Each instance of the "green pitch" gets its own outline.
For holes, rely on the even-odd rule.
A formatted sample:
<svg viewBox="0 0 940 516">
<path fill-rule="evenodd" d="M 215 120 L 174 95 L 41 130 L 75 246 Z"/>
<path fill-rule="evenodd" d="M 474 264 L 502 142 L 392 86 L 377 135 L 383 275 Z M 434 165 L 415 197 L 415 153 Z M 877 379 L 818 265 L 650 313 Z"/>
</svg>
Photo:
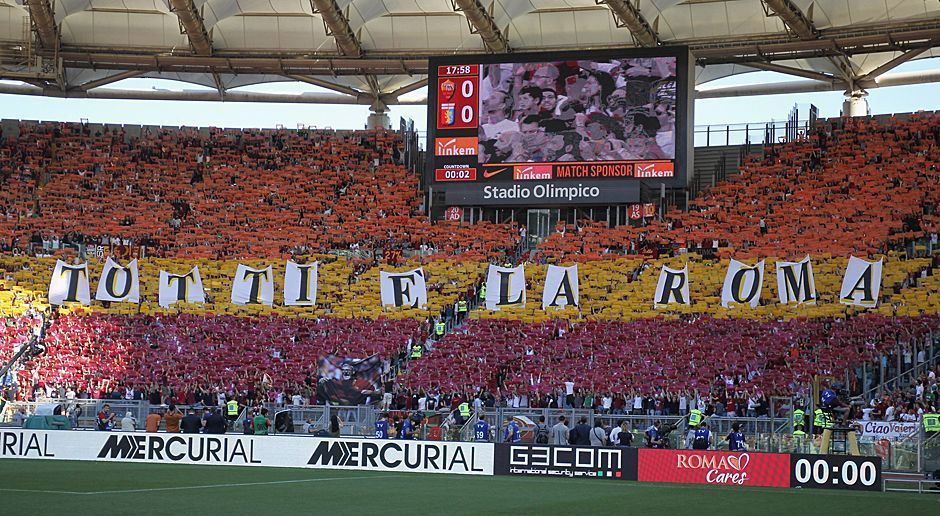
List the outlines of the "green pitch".
<svg viewBox="0 0 940 516">
<path fill-rule="evenodd" d="M 34 514 L 65 511 L 71 514 L 237 514 L 256 513 L 295 514 L 520 514 L 647 514 L 779 514 L 790 516 L 797 514 L 939 514 L 940 497 L 929 495 L 812 490 L 800 490 L 644 484 L 611 480 L 486 477 L 324 470 L 24 460 L 0 460 L 0 513 L 7 515 Z"/>
</svg>

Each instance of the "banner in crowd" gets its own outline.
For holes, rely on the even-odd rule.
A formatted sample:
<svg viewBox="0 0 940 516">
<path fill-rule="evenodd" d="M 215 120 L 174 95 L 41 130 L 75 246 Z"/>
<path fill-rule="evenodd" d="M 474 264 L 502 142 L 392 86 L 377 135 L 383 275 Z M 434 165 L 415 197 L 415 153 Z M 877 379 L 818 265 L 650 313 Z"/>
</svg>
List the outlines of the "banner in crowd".
<svg viewBox="0 0 940 516">
<path fill-rule="evenodd" d="M 328 401 L 331 405 L 352 406 L 365 404 L 369 396 L 382 390 L 382 362 L 377 354 L 364 359 L 356 359 L 342 358 L 331 355 L 321 358 L 318 365 L 317 401 L 321 402 Z"/>
<path fill-rule="evenodd" d="M 198 266 L 196 266 L 187 273 L 183 275 L 172 274 L 166 271 L 161 270 L 159 274 L 159 285 L 158 300 L 159 306 L 166 308 L 178 302 L 197 303 L 205 303 L 205 294 Z"/>
<path fill-rule="evenodd" d="M 120 265 L 110 257 L 108 257 L 100 277 L 95 299 L 101 301 L 122 302 L 139 303 L 140 297 L 139 275 L 137 259 L 131 260 L 126 267 Z"/>
<path fill-rule="evenodd" d="M 428 301 L 425 274 L 422 267 L 408 271 L 399 273 L 380 271 L 380 288 L 381 302 L 383 306 L 405 307 L 412 308 L 424 308 Z"/>
<path fill-rule="evenodd" d="M 231 302 L 236 305 L 259 304 L 272 306 L 274 298 L 274 288 L 273 273 L 271 265 L 264 269 L 254 269 L 239 263 L 232 285 L 231 296 Z"/>
<path fill-rule="evenodd" d="M 499 306 L 519 304 L 526 305 L 526 284 L 523 264 L 513 268 L 501 267 L 490 264 L 488 270 L 486 282 L 486 290 L 485 305 L 488 310 L 499 310 Z"/>
<path fill-rule="evenodd" d="M 872 308 L 877 306 L 882 278 L 883 258 L 873 263 L 852 256 L 849 260 L 844 276 L 840 292 L 840 303 Z"/>
<path fill-rule="evenodd" d="M 764 272 L 764 260 L 760 261 L 754 266 L 749 266 L 744 263 L 731 259 L 725 278 L 721 295 L 721 305 L 726 308 L 738 305 L 748 304 L 751 308 L 755 308 L 759 305 L 763 282 Z"/>
<path fill-rule="evenodd" d="M 852 422 L 861 429 L 857 433 L 857 437 L 862 440 L 871 441 L 887 440 L 892 441 L 903 440 L 920 431 L 922 424 L 915 422 L 904 422 L 894 421 L 890 422 L 882 421 L 872 421 L 856 420 Z"/>
<path fill-rule="evenodd" d="M 578 266 L 576 264 L 568 267 L 563 267 L 552 265 L 548 265 L 543 292 L 542 309 L 544 310 L 550 307 L 566 307 L 570 306 L 579 307 L 579 289 Z"/>
<path fill-rule="evenodd" d="M 840 302 L 869 308 L 877 306 L 883 274 L 883 260 L 871 262 L 850 256 L 840 291 Z M 429 303 L 424 268 L 401 272 L 379 271 L 382 306 L 424 308 Z M 738 305 L 758 306 L 762 292 L 764 273 L 764 260 L 752 266 L 731 259 L 721 291 L 721 306 L 728 308 Z M 780 304 L 816 304 L 818 296 L 810 256 L 798 262 L 777 262 L 777 282 Z M 505 267 L 489 265 L 486 280 L 485 308 L 496 311 L 503 305 L 525 304 L 527 292 L 524 265 Z M 140 303 L 140 278 L 136 259 L 124 266 L 109 257 L 104 265 L 95 300 Z M 57 305 L 72 302 L 88 305 L 91 301 L 87 263 L 72 265 L 57 259 L 50 283 L 48 296 L 50 304 Z M 239 263 L 232 283 L 231 302 L 237 305 L 260 304 L 271 306 L 274 302 L 274 279 L 272 266 L 255 270 Z M 285 266 L 283 301 L 284 306 L 315 306 L 318 288 L 318 263 L 300 264 L 288 261 Z M 566 267 L 548 265 L 543 290 L 542 308 L 580 306 L 578 265 Z M 189 273 L 181 276 L 160 270 L 159 305 L 166 308 L 177 302 L 205 303 L 205 295 L 198 268 L 194 267 Z M 653 302 L 654 308 L 691 304 L 688 265 L 681 270 L 663 266 L 660 271 Z"/>
<path fill-rule="evenodd" d="M 78 302 L 85 305 L 90 304 L 91 298 L 90 293 L 89 278 L 87 262 L 75 265 L 70 265 L 61 260 L 57 260 L 50 282 L 48 298 L 51 305 L 61 305 L 66 302 Z"/>
<path fill-rule="evenodd" d="M 662 267 L 658 281 L 654 298 L 654 308 L 662 308 L 672 304 L 677 304 L 690 305 L 688 273 L 688 263 L 682 270 L 672 269 L 665 266 Z"/>
<path fill-rule="evenodd" d="M 317 293 L 318 279 L 318 268 L 319 262 L 314 262 L 310 264 L 298 264 L 292 261 L 288 261 L 285 268 L 284 285 L 284 306 L 315 306 Z"/>
<path fill-rule="evenodd" d="M 816 304 L 817 296 L 811 259 L 808 255 L 799 262 L 777 262 L 777 286 L 780 304 Z"/>
</svg>

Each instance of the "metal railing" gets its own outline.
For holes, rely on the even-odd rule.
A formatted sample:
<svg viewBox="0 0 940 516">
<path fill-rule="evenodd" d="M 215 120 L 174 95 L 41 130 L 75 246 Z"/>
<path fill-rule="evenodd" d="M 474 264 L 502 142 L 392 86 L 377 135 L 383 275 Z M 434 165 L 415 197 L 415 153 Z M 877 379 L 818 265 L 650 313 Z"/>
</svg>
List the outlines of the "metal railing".
<svg viewBox="0 0 940 516">
<path fill-rule="evenodd" d="M 754 144 L 767 144 L 782 143 L 802 138 L 809 134 L 813 127 L 813 120 L 800 120 L 795 122 L 791 121 L 777 121 L 750 123 L 705 125 L 694 127 L 694 147 L 702 147 Z"/>
<path fill-rule="evenodd" d="M 421 426 L 418 438 L 454 441 L 473 441 L 473 427 L 480 417 L 490 424 L 490 442 L 504 442 L 504 427 L 511 418 L 519 424 L 523 442 L 535 442 L 535 426 L 543 416 L 549 429 L 557 423 L 563 415 L 569 430 L 582 419 L 592 428 L 597 421 L 607 430 L 626 422 L 628 431 L 633 437 L 632 446 L 645 446 L 647 429 L 657 422 L 675 427 L 667 436 L 668 447 L 680 449 L 688 447 L 689 430 L 686 416 L 673 415 L 621 414 L 602 414 L 586 409 L 530 408 L 484 408 L 460 426 L 456 425 L 448 409 L 423 413 L 426 424 Z M 820 454 L 818 439 L 810 435 L 799 437 L 793 435 L 790 417 L 728 417 L 712 415 L 705 419 L 716 438 L 717 448 L 724 448 L 723 440 L 736 422 L 745 436 L 748 449 L 753 451 Z M 0 416 L 0 426 L 11 426 L 14 412 L 23 408 L 27 416 L 35 414 L 38 406 L 61 405 L 62 415 L 68 416 L 76 429 L 96 429 L 96 416 L 106 403 L 115 415 L 114 430 L 120 429 L 120 421 L 128 411 L 136 420 L 136 429 L 142 429 L 147 415 L 153 410 L 166 410 L 166 405 L 152 405 L 146 401 L 77 399 L 36 402 L 9 401 Z M 303 434 L 305 424 L 310 434 L 323 430 L 328 432 L 331 416 L 336 415 L 342 421 L 340 435 L 347 437 L 372 437 L 380 409 L 372 405 L 354 406 L 281 406 L 265 404 L 272 419 L 277 412 L 288 411 L 294 424 L 288 429 L 273 429 L 272 433 Z M 886 470 L 920 472 L 940 469 L 940 434 L 928 437 L 921 430 L 896 441 L 860 439 L 858 444 L 862 455 L 883 457 Z M 240 433 L 249 411 L 244 410 L 235 422 L 233 430 Z M 204 409 L 202 405 L 177 407 L 183 411 Z M 410 411 L 389 411 L 393 415 L 408 417 Z"/>
</svg>

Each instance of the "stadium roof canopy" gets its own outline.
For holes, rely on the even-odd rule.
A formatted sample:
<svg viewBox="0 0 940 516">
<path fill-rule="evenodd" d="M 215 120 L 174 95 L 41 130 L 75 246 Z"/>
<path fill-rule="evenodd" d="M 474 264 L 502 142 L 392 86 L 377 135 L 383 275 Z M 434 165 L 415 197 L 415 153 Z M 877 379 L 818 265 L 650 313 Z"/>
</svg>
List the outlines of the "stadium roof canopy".
<svg viewBox="0 0 940 516">
<path fill-rule="evenodd" d="M 940 81 L 940 71 L 891 74 L 890 69 L 910 59 L 940 56 L 940 0 L 0 0 L 0 78 L 23 83 L 0 83 L 0 92 L 69 97 L 272 101 L 374 104 L 423 103 L 425 99 L 409 94 L 426 85 L 427 56 L 469 53 L 519 53 L 537 51 L 687 45 L 694 51 L 698 97 L 807 91 L 844 90 L 850 93 L 877 86 Z M 803 80 L 743 87 L 708 88 L 700 86 L 719 77 L 766 69 L 793 75 Z M 208 86 L 212 90 L 138 91 L 120 89 L 113 83 L 135 77 L 170 79 Z M 307 93 L 290 96 L 238 91 L 241 86 L 279 81 L 301 81 L 336 93 Z"/>
</svg>

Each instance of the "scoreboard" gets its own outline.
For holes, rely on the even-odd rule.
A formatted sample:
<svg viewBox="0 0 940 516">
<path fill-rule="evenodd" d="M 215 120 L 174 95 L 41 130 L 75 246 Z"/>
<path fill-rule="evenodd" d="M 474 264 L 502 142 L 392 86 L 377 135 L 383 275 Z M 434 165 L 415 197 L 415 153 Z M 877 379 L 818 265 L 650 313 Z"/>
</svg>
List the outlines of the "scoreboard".
<svg viewBox="0 0 940 516">
<path fill-rule="evenodd" d="M 438 67 L 438 117 L 437 130 L 478 128 L 478 113 L 479 65 L 450 65 Z"/>
<path fill-rule="evenodd" d="M 666 47 L 654 49 L 630 49 L 572 53 L 545 53 L 516 56 L 449 56 L 430 59 L 429 77 L 427 182 L 444 195 L 447 206 L 515 205 L 524 206 L 623 204 L 638 202 L 641 181 L 658 189 L 661 183 L 671 188 L 686 186 L 691 152 L 691 60 L 687 47 Z"/>
</svg>

